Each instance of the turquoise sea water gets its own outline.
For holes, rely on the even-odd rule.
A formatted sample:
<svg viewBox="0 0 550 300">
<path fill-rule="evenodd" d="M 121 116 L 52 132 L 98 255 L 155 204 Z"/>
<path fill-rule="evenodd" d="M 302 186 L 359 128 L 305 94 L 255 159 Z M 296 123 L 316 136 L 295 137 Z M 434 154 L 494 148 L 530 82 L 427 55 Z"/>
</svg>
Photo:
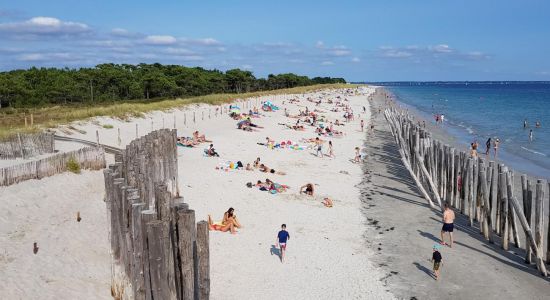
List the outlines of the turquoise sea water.
<svg viewBox="0 0 550 300">
<path fill-rule="evenodd" d="M 550 82 L 528 83 L 524 82 L 504 83 L 481 83 L 469 82 L 467 83 L 415 83 L 383 84 L 391 92 L 396 96 L 397 100 L 418 110 L 426 120 L 435 123 L 433 115 L 438 114 L 444 114 L 445 120 L 444 129 L 466 147 L 476 139 L 479 143 L 481 152 L 485 152 L 485 143 L 488 137 L 498 137 L 501 142 L 501 151 L 498 158 L 509 166 L 516 170 L 545 178 L 550 178 Z M 529 130 L 533 130 L 533 141 L 529 140 Z M 541 128 L 536 128 L 535 122 L 541 122 Z M 524 120 L 528 121 L 528 127 L 524 128 Z"/>
</svg>

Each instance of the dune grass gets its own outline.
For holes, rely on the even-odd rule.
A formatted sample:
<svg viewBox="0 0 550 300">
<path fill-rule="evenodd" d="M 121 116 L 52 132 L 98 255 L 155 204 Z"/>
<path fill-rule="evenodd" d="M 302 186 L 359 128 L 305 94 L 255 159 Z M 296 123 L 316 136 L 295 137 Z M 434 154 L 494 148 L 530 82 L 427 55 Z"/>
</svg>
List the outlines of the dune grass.
<svg viewBox="0 0 550 300">
<path fill-rule="evenodd" d="M 216 94 L 186 98 L 159 100 L 122 101 L 110 103 L 98 103 L 94 105 L 80 105 L 54 106 L 38 108 L 14 109 L 3 112 L 0 109 L 0 139 L 19 133 L 37 132 L 46 128 L 52 128 L 75 121 L 84 120 L 95 117 L 102 116 L 124 119 L 132 117 L 141 117 L 146 113 L 153 111 L 163 111 L 186 106 L 187 105 L 205 103 L 203 104 L 218 105 L 231 102 L 238 99 L 271 95 L 288 94 L 298 94 L 322 89 L 341 88 L 348 88 L 357 87 L 357 85 L 345 84 L 324 84 L 308 86 L 239 94 Z M 34 126 L 25 127 L 25 118 L 29 118 L 30 114 L 33 114 Z"/>
</svg>

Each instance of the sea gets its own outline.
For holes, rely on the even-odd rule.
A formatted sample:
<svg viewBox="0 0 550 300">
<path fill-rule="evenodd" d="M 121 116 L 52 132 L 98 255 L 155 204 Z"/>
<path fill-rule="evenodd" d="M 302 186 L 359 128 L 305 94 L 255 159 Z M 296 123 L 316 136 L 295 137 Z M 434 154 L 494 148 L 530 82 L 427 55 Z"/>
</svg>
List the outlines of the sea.
<svg viewBox="0 0 550 300">
<path fill-rule="evenodd" d="M 474 141 L 478 140 L 480 152 L 485 152 L 485 144 L 488 137 L 500 139 L 499 161 L 519 172 L 528 174 L 541 178 L 550 179 L 550 82 L 407 82 L 389 83 L 372 83 L 383 86 L 393 94 L 397 101 L 416 110 L 425 120 L 435 124 L 435 115 L 444 115 L 444 123 L 440 125 L 447 134 L 451 135 L 452 139 L 466 148 Z M 530 140 L 529 135 L 531 130 L 534 139 Z M 540 127 L 536 127 L 536 122 L 540 122 Z M 523 126 L 526 121 L 528 126 Z"/>
</svg>

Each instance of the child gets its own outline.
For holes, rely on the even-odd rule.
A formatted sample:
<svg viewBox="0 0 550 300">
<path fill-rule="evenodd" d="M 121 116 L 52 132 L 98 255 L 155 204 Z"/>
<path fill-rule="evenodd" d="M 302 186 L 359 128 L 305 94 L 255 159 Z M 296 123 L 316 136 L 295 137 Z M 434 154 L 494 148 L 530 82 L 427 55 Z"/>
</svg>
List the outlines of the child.
<svg viewBox="0 0 550 300">
<path fill-rule="evenodd" d="M 437 281 L 439 278 L 439 271 L 441 264 L 442 258 L 441 254 L 438 250 L 440 249 L 440 245 L 435 244 L 433 247 L 433 252 L 431 261 L 433 262 L 433 270 L 435 278 Z"/>
<path fill-rule="evenodd" d="M 289 233 L 286 230 L 286 224 L 282 224 L 281 227 L 281 231 L 279 231 L 277 238 L 277 242 L 276 242 L 279 246 L 280 250 L 281 260 L 284 264 L 284 256 L 286 248 L 286 244 L 290 237 Z"/>
<path fill-rule="evenodd" d="M 360 149 L 359 147 L 355 147 L 355 156 L 354 161 L 355 163 L 359 163 L 361 160 Z"/>
</svg>

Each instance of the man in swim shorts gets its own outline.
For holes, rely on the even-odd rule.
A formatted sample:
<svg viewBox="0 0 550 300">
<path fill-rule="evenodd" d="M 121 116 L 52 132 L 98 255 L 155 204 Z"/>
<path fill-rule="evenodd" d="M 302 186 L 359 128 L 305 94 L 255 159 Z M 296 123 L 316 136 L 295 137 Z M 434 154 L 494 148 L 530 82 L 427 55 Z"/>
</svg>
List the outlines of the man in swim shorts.
<svg viewBox="0 0 550 300">
<path fill-rule="evenodd" d="M 450 242 L 449 247 L 453 248 L 452 247 L 453 243 L 453 237 L 454 223 L 455 215 L 452 209 L 451 210 L 448 204 L 449 203 L 445 203 L 445 208 L 443 214 L 443 224 L 441 232 L 441 243 L 442 245 L 446 245 L 445 241 L 444 240 L 444 233 L 448 231 L 450 238 Z"/>
<path fill-rule="evenodd" d="M 286 230 L 286 224 L 282 224 L 281 227 L 281 231 L 279 231 L 277 238 L 277 244 L 279 245 L 280 251 L 280 258 L 282 263 L 284 263 L 284 256 L 286 249 L 286 244 L 290 237 L 289 233 Z"/>
</svg>

